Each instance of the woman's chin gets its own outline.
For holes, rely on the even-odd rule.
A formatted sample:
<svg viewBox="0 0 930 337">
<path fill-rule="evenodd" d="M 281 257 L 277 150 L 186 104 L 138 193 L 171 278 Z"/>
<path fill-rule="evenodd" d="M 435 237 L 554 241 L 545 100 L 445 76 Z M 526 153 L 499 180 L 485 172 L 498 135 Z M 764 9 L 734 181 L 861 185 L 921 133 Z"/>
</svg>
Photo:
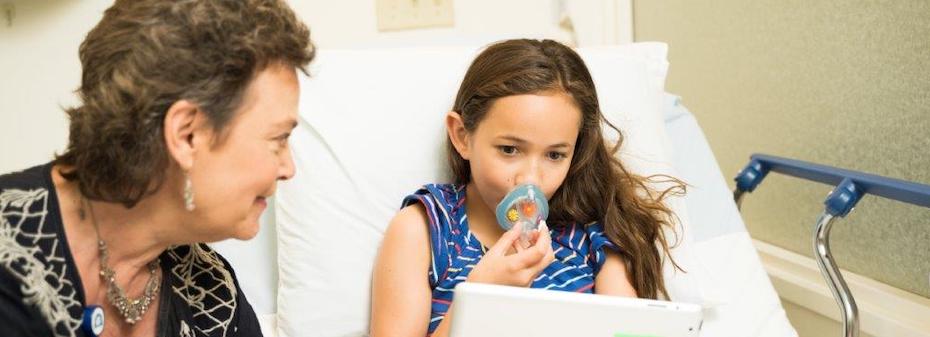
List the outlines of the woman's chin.
<svg viewBox="0 0 930 337">
<path fill-rule="evenodd" d="M 256 218 L 255 220 L 244 223 L 239 226 L 234 234 L 233 238 L 240 240 L 248 240 L 252 239 L 257 236 L 260 228 L 259 222 Z"/>
<path fill-rule="evenodd" d="M 262 214 L 266 211 L 267 205 L 265 198 L 260 197 L 255 200 L 253 204 L 253 207 L 247 219 L 245 219 L 236 226 L 235 234 L 233 232 L 233 238 L 241 240 L 249 240 L 257 236 L 260 229 L 260 221 Z"/>
</svg>

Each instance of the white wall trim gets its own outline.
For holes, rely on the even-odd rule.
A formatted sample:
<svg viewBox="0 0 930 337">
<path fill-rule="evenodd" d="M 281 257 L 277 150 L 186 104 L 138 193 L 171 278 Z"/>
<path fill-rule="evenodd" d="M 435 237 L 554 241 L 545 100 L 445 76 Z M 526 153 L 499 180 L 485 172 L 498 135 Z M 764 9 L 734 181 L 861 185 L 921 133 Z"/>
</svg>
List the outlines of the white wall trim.
<svg viewBox="0 0 930 337">
<path fill-rule="evenodd" d="M 860 326 L 862 331 L 874 336 L 917 337 L 930 337 L 930 300 L 846 270 L 841 270 L 843 275 L 857 303 L 860 314 Z M 839 322 L 840 316 L 839 308 L 813 259 L 758 240 L 753 240 L 764 266 L 776 290 L 781 298 Z"/>
<path fill-rule="evenodd" d="M 617 33 L 615 41 L 616 44 L 625 44 L 634 42 L 634 34 L 633 7 L 632 0 L 615 0 L 616 26 L 613 30 Z"/>
</svg>

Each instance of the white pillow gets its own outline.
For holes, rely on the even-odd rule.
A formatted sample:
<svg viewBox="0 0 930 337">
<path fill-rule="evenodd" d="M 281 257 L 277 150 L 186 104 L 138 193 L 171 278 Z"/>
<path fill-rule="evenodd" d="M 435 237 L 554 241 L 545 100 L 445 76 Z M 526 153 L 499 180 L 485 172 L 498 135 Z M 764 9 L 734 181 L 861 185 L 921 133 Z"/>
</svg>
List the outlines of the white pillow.
<svg viewBox="0 0 930 337">
<path fill-rule="evenodd" d="M 595 82 L 601 108 L 606 118 L 623 132 L 624 141 L 620 150 L 620 157 L 627 169 L 644 176 L 662 174 L 676 178 L 680 176 L 673 164 L 671 141 L 665 127 L 664 117 L 667 101 L 664 85 L 668 67 L 666 59 L 667 45 L 660 43 L 640 43 L 629 46 L 580 49 Z M 693 238 L 690 217 L 684 198 L 680 196 L 669 196 L 664 203 L 676 214 L 676 229 L 665 231 L 674 261 L 685 271 L 676 270 L 671 263 L 665 263 L 663 271 L 666 289 L 672 300 L 706 305 L 698 277 L 704 270 L 693 252 Z M 606 129 L 605 136 L 612 141 L 616 141 L 616 133 Z M 653 186 L 658 189 L 668 188 L 672 185 L 659 183 Z M 641 83 L 640 76 L 646 76 L 647 84 Z"/>
<path fill-rule="evenodd" d="M 297 173 L 293 179 L 281 184 L 276 196 L 276 213 L 280 275 L 278 295 L 278 332 L 283 336 L 354 336 L 367 334 L 372 265 L 386 225 L 397 211 L 402 198 L 425 183 L 449 181 L 446 172 L 444 116 L 451 106 L 464 72 L 478 51 L 476 49 L 431 49 L 359 50 L 349 51 L 321 50 L 311 67 L 311 78 L 301 78 L 300 124 L 292 137 L 292 147 Z M 660 108 L 667 65 L 665 44 L 646 43 L 580 51 L 594 76 L 604 112 L 626 133 L 622 157 L 634 171 L 644 174 L 672 173 Z M 672 290 L 672 298 L 700 298 L 689 281 Z M 678 274 L 667 272 L 671 289 Z"/>
</svg>

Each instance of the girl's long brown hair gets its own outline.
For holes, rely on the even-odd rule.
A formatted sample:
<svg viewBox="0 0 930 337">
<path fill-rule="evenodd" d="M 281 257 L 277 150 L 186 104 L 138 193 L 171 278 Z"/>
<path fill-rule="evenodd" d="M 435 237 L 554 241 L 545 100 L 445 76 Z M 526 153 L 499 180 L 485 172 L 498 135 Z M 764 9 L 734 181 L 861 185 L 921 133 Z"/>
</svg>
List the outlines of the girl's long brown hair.
<svg viewBox="0 0 930 337">
<path fill-rule="evenodd" d="M 667 175 L 644 177 L 629 172 L 614 155 L 620 147 L 623 137 L 619 130 L 604 117 L 600 109 L 592 77 L 580 56 L 570 48 L 551 40 L 532 40 L 521 39 L 499 42 L 490 46 L 477 56 L 467 71 L 455 100 L 453 110 L 461 115 L 466 131 L 473 132 L 497 98 L 506 96 L 556 91 L 564 92 L 572 97 L 582 113 L 582 119 L 572 161 L 566 179 L 550 200 L 551 210 L 547 222 L 555 227 L 578 223 L 601 222 L 608 238 L 617 246 L 628 267 L 629 278 L 639 297 L 657 298 L 660 293 L 667 298 L 662 272 L 663 254 L 668 255 L 669 243 L 664 233 L 664 227 L 672 228 L 674 214 L 662 201 L 671 194 L 683 194 L 686 186 L 680 181 Z M 449 143 L 447 150 L 454 179 L 457 184 L 467 184 L 472 178 L 468 161 L 464 160 Z M 608 144 L 601 132 L 603 124 L 618 132 L 620 136 L 615 144 Z M 662 190 L 654 190 L 652 183 L 671 183 L 672 187 Z"/>
</svg>

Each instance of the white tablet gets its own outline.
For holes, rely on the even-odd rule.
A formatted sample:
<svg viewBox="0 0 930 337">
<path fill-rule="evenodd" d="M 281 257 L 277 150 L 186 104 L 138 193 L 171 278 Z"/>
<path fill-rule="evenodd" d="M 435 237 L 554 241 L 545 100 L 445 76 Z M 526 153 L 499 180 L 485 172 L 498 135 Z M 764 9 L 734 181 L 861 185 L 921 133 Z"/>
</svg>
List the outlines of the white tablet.
<svg viewBox="0 0 930 337">
<path fill-rule="evenodd" d="M 522 336 L 545 337 L 565 336 L 620 337 L 689 337 L 698 336 L 702 323 L 702 311 L 699 305 L 692 304 L 536 289 L 523 288 L 463 282 L 455 287 L 451 319 L 451 337 Z"/>
</svg>

